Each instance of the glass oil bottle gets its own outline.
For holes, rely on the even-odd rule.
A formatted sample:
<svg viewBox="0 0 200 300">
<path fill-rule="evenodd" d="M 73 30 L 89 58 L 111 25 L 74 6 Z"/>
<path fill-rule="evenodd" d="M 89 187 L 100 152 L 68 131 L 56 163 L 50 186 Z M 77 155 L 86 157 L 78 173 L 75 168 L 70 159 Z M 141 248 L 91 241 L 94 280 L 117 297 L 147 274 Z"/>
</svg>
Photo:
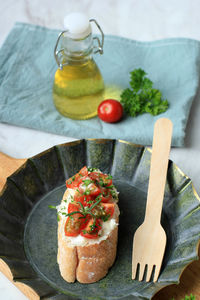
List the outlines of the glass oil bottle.
<svg viewBox="0 0 200 300">
<path fill-rule="evenodd" d="M 54 53 L 56 61 L 59 67 L 55 74 L 55 77 L 53 87 L 53 98 L 56 109 L 63 115 L 70 118 L 82 120 L 97 116 L 97 107 L 103 99 L 104 87 L 104 82 L 99 69 L 93 58 L 93 53 L 103 53 L 103 49 L 104 35 L 99 25 L 94 19 L 88 20 L 86 16 L 81 13 L 74 13 L 67 16 L 64 21 L 64 26 L 66 30 L 59 34 Z M 98 37 L 92 37 L 91 22 L 95 23 L 101 32 L 102 40 L 100 41 Z M 96 39 L 98 43 L 98 47 L 93 46 L 93 42 Z M 58 50 L 59 41 L 62 49 Z"/>
</svg>

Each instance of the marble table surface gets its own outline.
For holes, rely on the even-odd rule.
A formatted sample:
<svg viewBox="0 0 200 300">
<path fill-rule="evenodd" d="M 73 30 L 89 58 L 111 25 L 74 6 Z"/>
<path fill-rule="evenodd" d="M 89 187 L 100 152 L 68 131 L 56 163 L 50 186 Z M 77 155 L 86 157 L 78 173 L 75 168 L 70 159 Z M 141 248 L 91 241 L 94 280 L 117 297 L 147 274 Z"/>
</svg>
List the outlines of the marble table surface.
<svg viewBox="0 0 200 300">
<path fill-rule="evenodd" d="M 106 34 L 111 34 L 118 35 L 142 41 L 147 41 L 173 37 L 188 37 L 200 40 L 200 20 L 199 16 L 200 6 L 200 0 L 167 0 L 126 0 L 122 1 L 118 0 L 78 0 L 74 1 L 68 0 L 63 1 L 59 0 L 55 1 L 51 0 L 17 0 L 8 0 L 6 1 L 0 0 L 0 47 L 16 20 L 17 21 L 47 26 L 51 28 L 62 28 L 63 19 L 66 14 L 73 11 L 81 11 L 87 13 L 90 18 L 92 17 L 96 18 Z M 56 144 L 76 140 L 72 137 L 60 136 L 0 123 L 0 151 L 16 158 L 27 158 L 36 154 Z M 172 149 L 170 157 L 192 180 L 197 191 L 200 195 L 200 135 L 199 131 L 200 125 L 200 111 L 199 94 L 193 102 L 186 130 L 186 144 L 184 148 L 178 149 Z M 0 273 L 0 299 L 5 300 L 23 300 L 27 299 L 23 294 Z"/>
</svg>

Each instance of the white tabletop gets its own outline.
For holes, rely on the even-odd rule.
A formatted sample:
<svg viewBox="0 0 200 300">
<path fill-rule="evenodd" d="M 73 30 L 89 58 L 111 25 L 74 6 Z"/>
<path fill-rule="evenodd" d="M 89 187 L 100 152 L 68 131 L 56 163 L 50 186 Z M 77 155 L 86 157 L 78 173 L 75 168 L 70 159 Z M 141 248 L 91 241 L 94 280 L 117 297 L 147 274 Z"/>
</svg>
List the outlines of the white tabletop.
<svg viewBox="0 0 200 300">
<path fill-rule="evenodd" d="M 97 19 L 105 34 L 111 34 L 118 35 L 142 41 L 147 41 L 172 37 L 188 37 L 200 40 L 200 19 L 199 15 L 200 7 L 200 0 L 142 0 L 138 1 L 130 0 L 100 0 L 78 0 L 74 1 L 68 0 L 42 0 L 44 1 L 36 0 L 32 1 L 24 0 L 15 1 L 11 0 L 4 1 L 0 0 L 0 46 L 16 21 L 42 25 L 52 28 L 62 28 L 63 17 L 70 12 L 75 11 L 81 11 L 87 13 L 90 18 L 93 17 Z M 0 151 L 17 158 L 27 158 L 40 152 L 56 144 L 76 140 L 72 137 L 65 137 L 13 126 L 5 124 L 0 124 Z M 199 97 L 197 97 L 193 103 L 186 131 L 186 147 L 179 149 L 172 149 L 170 157 L 192 180 L 197 191 L 200 195 L 200 136 L 199 132 L 200 124 L 200 108 Z M 0 299 L 5 300 L 23 300 L 27 299 L 23 294 L 0 273 Z"/>
</svg>

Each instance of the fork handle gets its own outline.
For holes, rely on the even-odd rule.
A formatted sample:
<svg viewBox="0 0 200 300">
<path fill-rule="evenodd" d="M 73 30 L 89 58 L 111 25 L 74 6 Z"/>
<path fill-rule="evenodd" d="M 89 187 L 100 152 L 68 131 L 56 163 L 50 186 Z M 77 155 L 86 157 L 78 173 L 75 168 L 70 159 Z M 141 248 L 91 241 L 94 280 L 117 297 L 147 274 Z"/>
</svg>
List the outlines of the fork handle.
<svg viewBox="0 0 200 300">
<path fill-rule="evenodd" d="M 168 165 L 168 161 L 171 144 L 172 132 L 173 124 L 169 119 L 165 118 L 161 118 L 156 121 L 154 128 L 154 133 L 152 151 L 149 182 L 146 208 L 145 221 L 156 222 L 160 222 L 162 208 L 163 202 L 164 194 Z"/>
</svg>

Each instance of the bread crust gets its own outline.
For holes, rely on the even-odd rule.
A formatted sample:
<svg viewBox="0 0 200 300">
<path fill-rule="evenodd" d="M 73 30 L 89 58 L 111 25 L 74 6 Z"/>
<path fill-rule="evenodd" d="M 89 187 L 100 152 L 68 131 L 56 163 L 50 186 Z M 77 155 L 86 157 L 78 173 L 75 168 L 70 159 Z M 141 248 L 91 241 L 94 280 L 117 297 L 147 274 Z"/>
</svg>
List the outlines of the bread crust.
<svg viewBox="0 0 200 300">
<path fill-rule="evenodd" d="M 58 262 L 61 275 L 67 282 L 74 282 L 76 279 L 76 270 L 78 263 L 77 251 L 76 247 L 68 247 L 67 243 L 65 241 L 62 236 L 62 231 L 64 230 L 64 226 L 62 226 L 62 222 L 61 218 L 58 224 L 58 245 L 57 262 Z"/>
<path fill-rule="evenodd" d="M 118 231 L 118 226 L 115 227 L 110 233 L 106 239 L 99 242 L 83 246 L 72 246 L 67 243 L 67 237 L 63 238 L 64 228 L 65 223 L 63 218 L 61 216 L 58 222 L 58 249 L 57 260 L 59 267 L 61 275 L 66 282 L 73 282 L 77 279 L 81 283 L 92 283 L 97 281 L 104 277 L 107 273 L 109 269 L 113 264 L 115 260 L 116 256 L 117 247 Z M 119 212 L 118 205 L 116 204 L 114 218 L 118 223 L 118 216 Z M 67 195 L 67 190 L 62 198 L 65 199 Z"/>
</svg>

